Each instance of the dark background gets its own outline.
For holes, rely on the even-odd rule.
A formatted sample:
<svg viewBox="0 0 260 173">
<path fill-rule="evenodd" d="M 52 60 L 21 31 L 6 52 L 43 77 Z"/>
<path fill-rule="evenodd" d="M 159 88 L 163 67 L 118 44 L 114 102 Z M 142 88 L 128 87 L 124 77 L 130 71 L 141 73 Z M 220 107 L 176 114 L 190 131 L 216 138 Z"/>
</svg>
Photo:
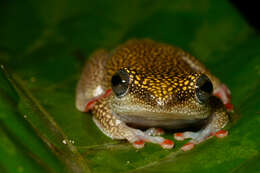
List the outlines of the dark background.
<svg viewBox="0 0 260 173">
<path fill-rule="evenodd" d="M 258 16 L 259 12 L 259 8 L 258 1 L 251 1 L 243 0 L 245 1 L 239 0 L 230 0 L 230 1 L 241 13 L 246 19 L 250 25 L 254 27 L 259 33 L 260 28 L 260 24 Z"/>
</svg>

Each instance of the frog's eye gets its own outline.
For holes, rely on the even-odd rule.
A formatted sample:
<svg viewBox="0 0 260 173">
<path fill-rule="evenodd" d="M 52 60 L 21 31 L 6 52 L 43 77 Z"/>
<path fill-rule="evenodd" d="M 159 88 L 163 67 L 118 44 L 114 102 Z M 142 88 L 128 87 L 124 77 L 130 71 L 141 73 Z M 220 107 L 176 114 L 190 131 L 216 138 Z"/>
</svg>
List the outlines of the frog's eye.
<svg viewBox="0 0 260 173">
<path fill-rule="evenodd" d="M 127 93 L 129 86 L 129 76 L 127 72 L 124 70 L 122 69 L 120 70 L 113 75 L 111 81 L 112 86 L 112 90 L 113 90 L 117 97 L 121 97 L 125 95 Z"/>
<path fill-rule="evenodd" d="M 204 75 L 202 75 L 197 79 L 196 86 L 196 96 L 197 98 L 200 103 L 206 103 L 211 95 L 213 91 L 213 86 L 210 80 L 207 76 L 203 74 Z"/>
</svg>

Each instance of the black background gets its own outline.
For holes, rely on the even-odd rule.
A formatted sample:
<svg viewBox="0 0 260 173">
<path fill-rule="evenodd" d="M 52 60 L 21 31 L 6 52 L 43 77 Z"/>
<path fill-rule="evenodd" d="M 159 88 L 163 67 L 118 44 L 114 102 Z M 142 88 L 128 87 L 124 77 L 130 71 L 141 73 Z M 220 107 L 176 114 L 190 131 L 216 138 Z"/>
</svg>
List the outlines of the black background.
<svg viewBox="0 0 260 173">
<path fill-rule="evenodd" d="M 258 17 L 259 15 L 260 9 L 260 5 L 258 5 L 257 0 L 253 1 L 247 0 L 239 1 L 241 0 L 230 0 L 230 1 L 240 12 L 248 22 L 249 24 L 250 25 L 255 28 L 259 33 L 260 29 L 260 18 Z"/>
</svg>

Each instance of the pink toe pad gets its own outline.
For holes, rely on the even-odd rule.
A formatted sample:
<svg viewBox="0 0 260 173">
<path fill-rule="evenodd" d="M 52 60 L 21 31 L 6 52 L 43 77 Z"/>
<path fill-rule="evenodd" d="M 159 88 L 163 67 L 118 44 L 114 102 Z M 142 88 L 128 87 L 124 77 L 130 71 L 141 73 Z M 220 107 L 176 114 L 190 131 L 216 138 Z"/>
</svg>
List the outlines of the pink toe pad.
<svg viewBox="0 0 260 173">
<path fill-rule="evenodd" d="M 223 138 L 227 136 L 228 135 L 228 131 L 224 130 L 218 130 L 220 131 L 216 132 L 216 137 L 221 138 Z"/>
<path fill-rule="evenodd" d="M 161 147 L 165 149 L 169 149 L 173 148 L 174 144 L 174 142 L 168 139 L 164 140 L 161 144 Z"/>
<path fill-rule="evenodd" d="M 234 109 L 234 108 L 233 104 L 229 103 L 228 103 L 226 104 L 225 105 L 226 109 L 229 111 L 233 111 Z"/>
<path fill-rule="evenodd" d="M 181 141 L 182 141 L 186 138 L 184 138 L 183 133 L 175 133 L 174 136 L 175 139 Z"/>
<path fill-rule="evenodd" d="M 189 142 L 187 143 L 182 147 L 180 148 L 184 151 L 187 151 L 193 149 L 195 145 L 194 143 Z"/>
<path fill-rule="evenodd" d="M 143 148 L 145 143 L 143 140 L 138 140 L 140 141 L 135 141 L 133 144 L 134 147 L 138 149 Z"/>
</svg>

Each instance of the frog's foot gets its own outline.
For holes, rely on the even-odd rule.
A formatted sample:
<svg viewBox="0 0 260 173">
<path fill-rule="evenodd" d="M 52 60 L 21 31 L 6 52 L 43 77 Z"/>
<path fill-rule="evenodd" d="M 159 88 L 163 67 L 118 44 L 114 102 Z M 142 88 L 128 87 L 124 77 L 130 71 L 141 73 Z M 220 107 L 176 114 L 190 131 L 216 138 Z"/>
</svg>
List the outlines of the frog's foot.
<svg viewBox="0 0 260 173">
<path fill-rule="evenodd" d="M 174 134 L 175 139 L 179 140 L 183 140 L 189 138 L 191 138 L 191 140 L 181 148 L 184 151 L 190 150 L 190 149 L 194 148 L 195 144 L 201 143 L 211 137 L 216 135 L 217 137 L 222 138 L 228 135 L 228 132 L 220 129 L 224 128 L 229 121 L 229 117 L 223 104 L 217 97 L 212 97 L 211 104 L 214 104 L 213 111 L 212 115 L 210 116 L 208 120 L 207 125 L 200 130 L 196 132 L 192 132 L 188 131 L 187 132 L 179 133 Z"/>
<path fill-rule="evenodd" d="M 164 133 L 163 129 L 159 128 L 150 128 L 146 130 L 145 133 L 150 136 L 160 136 L 164 134 Z"/>
<path fill-rule="evenodd" d="M 222 100 L 223 103 L 228 111 L 231 112 L 234 110 L 233 104 L 231 104 L 231 93 L 227 86 L 224 84 L 220 85 L 217 89 L 215 89 L 213 94 Z"/>
<path fill-rule="evenodd" d="M 140 130 L 136 129 L 131 129 L 132 133 L 131 137 L 132 136 L 134 135 L 134 137 L 130 138 L 132 139 L 128 138 L 129 142 L 131 142 L 135 148 L 143 148 L 146 141 L 147 142 L 153 143 L 157 144 L 160 144 L 162 148 L 166 149 L 170 149 L 173 148 L 174 144 L 173 141 L 169 140 L 159 136 L 152 136 L 150 135 L 157 134 L 157 135 L 163 132 L 161 129 L 151 128 L 144 132 Z M 151 132 L 154 134 L 149 134 L 149 132 Z"/>
<path fill-rule="evenodd" d="M 97 126 L 104 134 L 113 139 L 125 139 L 129 141 L 134 147 L 138 149 L 143 148 L 145 143 L 148 142 L 157 144 L 161 145 L 161 147 L 165 149 L 169 149 L 173 148 L 174 144 L 173 141 L 164 138 L 160 136 L 152 136 L 146 132 L 141 131 L 141 130 L 130 127 L 122 121 L 118 119 L 112 114 L 107 115 L 103 114 L 102 113 L 101 109 L 96 109 L 94 109 L 94 114 L 97 116 L 93 116 L 93 120 Z M 158 130 L 155 130 L 156 133 L 158 134 Z M 95 110 L 97 110 L 97 112 L 95 112 Z"/>
<path fill-rule="evenodd" d="M 182 147 L 180 148 L 184 151 L 187 151 L 193 149 L 195 146 L 195 144 L 198 144 L 216 135 L 216 137 L 221 138 L 222 138 L 228 135 L 228 131 L 224 130 L 220 130 L 216 132 L 208 128 L 201 130 L 197 132 L 191 132 L 189 131 L 181 133 L 176 133 L 174 134 L 174 138 L 177 140 L 183 140 L 189 138 L 191 138 L 191 140 Z"/>
</svg>

